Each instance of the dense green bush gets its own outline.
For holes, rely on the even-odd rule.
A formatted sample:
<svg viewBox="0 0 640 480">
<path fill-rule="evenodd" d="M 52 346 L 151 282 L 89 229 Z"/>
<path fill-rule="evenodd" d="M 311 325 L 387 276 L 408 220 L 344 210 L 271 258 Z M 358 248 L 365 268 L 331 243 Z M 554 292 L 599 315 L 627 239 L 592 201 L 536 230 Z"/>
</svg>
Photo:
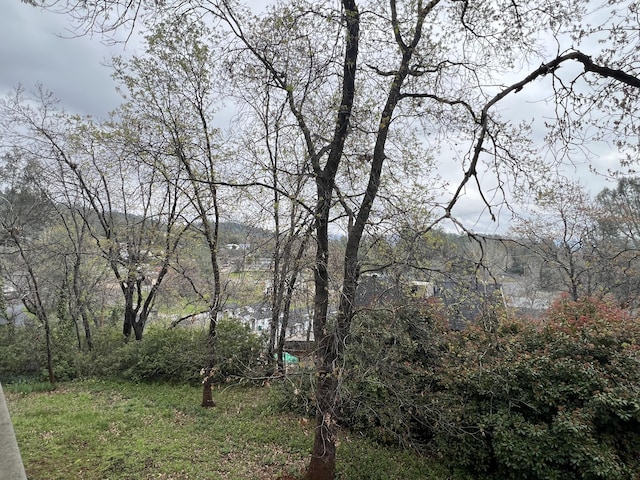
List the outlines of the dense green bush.
<svg viewBox="0 0 640 480">
<path fill-rule="evenodd" d="M 236 320 L 223 318 L 218 322 L 217 327 L 215 371 L 214 380 L 220 382 L 235 378 L 243 378 L 252 375 L 264 366 L 262 356 L 264 349 L 263 339 L 251 331 L 248 326 L 241 324 Z"/>
<path fill-rule="evenodd" d="M 6 383 L 24 378 L 39 378 L 43 369 L 46 365 L 44 333 L 41 329 L 34 325 L 23 326 L 17 327 L 8 323 L 8 325 L 0 325 L 0 382 Z"/>
<path fill-rule="evenodd" d="M 168 381 L 197 383 L 201 381 L 200 372 L 205 364 L 207 336 L 206 330 L 201 328 L 179 328 L 169 330 L 163 326 L 151 324 L 146 330 L 142 340 L 124 343 L 120 327 L 106 326 L 95 330 L 93 336 L 93 350 L 79 350 L 75 333 L 68 325 L 56 324 L 52 332 L 52 343 L 53 360 L 56 379 L 61 381 L 87 377 L 118 378 L 136 381 Z M 26 377 L 45 380 L 47 376 L 45 370 L 46 364 L 44 334 L 41 328 L 2 326 L 0 330 L 0 380 L 7 382 Z M 215 381 L 222 382 L 233 377 L 242 377 L 260 364 L 261 340 L 246 327 L 233 320 L 225 319 L 218 322 L 217 328 Z"/>
<path fill-rule="evenodd" d="M 139 381 L 172 381 L 196 383 L 200 380 L 199 372 L 204 364 L 206 356 L 206 335 L 203 330 L 181 329 L 168 330 L 165 326 L 156 327 L 150 326 L 141 341 L 131 341 L 118 348 L 120 358 L 113 363 L 119 364 L 120 376 L 128 380 Z"/>
<path fill-rule="evenodd" d="M 394 309 L 360 313 L 354 318 L 351 333 L 345 354 L 345 372 L 341 389 L 342 403 L 340 417 L 342 423 L 356 430 L 365 432 L 379 441 L 415 447 L 423 446 L 432 437 L 433 412 L 424 406 L 431 391 L 435 372 L 441 358 L 446 325 L 432 304 L 420 302 L 414 302 Z"/>
<path fill-rule="evenodd" d="M 341 377 L 341 423 L 380 441 L 399 443 L 436 456 L 452 470 L 478 479 L 591 480 L 640 479 L 640 322 L 605 301 L 590 299 L 575 303 L 563 298 L 551 309 L 543 323 L 503 321 L 498 325 L 470 327 L 460 332 L 447 331 L 433 306 L 415 304 L 387 311 L 361 313 L 354 320 Z M 307 374 L 289 377 L 278 389 L 286 392 L 279 403 L 302 413 L 313 414 L 313 375 Z"/>
<path fill-rule="evenodd" d="M 292 412 L 300 416 L 310 418 L 314 416 L 316 412 L 315 389 L 315 383 L 316 373 L 315 368 L 309 363 L 303 363 L 296 366 L 294 371 L 288 371 L 286 376 L 272 379 L 270 393 L 271 403 L 279 412 Z"/>
<path fill-rule="evenodd" d="M 440 375 L 439 387 L 432 395 L 430 408 L 441 412 L 432 446 L 444 461 L 467 470 L 477 478 L 516 479 L 632 479 L 640 474 L 640 323 L 606 302 L 590 299 L 575 303 L 563 298 L 553 307 L 542 325 L 516 323 L 502 326 L 490 333 L 474 327 L 453 335 Z"/>
<path fill-rule="evenodd" d="M 425 407 L 434 379 L 435 372 L 441 357 L 447 329 L 440 310 L 433 304 L 417 301 L 386 310 L 362 311 L 354 317 L 345 352 L 344 365 L 341 369 L 340 386 L 341 406 L 337 413 L 341 425 L 364 434 L 380 442 L 416 448 L 424 447 L 432 435 L 433 412 Z M 310 416 L 315 414 L 314 371 L 299 367 L 275 388 L 277 406 Z"/>
<path fill-rule="evenodd" d="M 201 381 L 200 372 L 206 362 L 207 348 L 207 331 L 203 329 L 180 328 L 169 330 L 162 326 L 149 326 L 146 331 L 142 341 L 123 343 L 121 335 L 117 337 L 111 334 L 96 340 L 95 357 L 96 366 L 102 366 L 95 372 L 101 376 L 117 377 L 137 381 L 172 381 L 197 383 Z M 214 381 L 222 382 L 232 377 L 242 377 L 257 365 L 262 347 L 260 339 L 247 328 L 234 320 L 221 319 L 217 326 L 215 369 Z"/>
</svg>

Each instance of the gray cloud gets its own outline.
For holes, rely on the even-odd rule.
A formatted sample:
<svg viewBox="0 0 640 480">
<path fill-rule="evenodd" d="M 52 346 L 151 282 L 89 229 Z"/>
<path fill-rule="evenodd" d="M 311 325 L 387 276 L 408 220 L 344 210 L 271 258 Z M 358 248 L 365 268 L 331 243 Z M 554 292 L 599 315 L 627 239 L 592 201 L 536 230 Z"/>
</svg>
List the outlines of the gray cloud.
<svg viewBox="0 0 640 480">
<path fill-rule="evenodd" d="M 103 117 L 120 103 L 120 98 L 115 89 L 115 85 L 110 76 L 110 69 L 103 64 L 113 55 L 123 54 L 123 45 L 107 46 L 101 43 L 99 38 L 82 37 L 72 38 L 67 18 L 26 5 L 15 0 L 2 2 L 0 9 L 0 44 L 4 46 L 0 50 L 0 92 L 4 94 L 21 85 L 28 90 L 33 88 L 35 84 L 40 83 L 57 97 L 67 110 L 77 113 Z"/>
</svg>

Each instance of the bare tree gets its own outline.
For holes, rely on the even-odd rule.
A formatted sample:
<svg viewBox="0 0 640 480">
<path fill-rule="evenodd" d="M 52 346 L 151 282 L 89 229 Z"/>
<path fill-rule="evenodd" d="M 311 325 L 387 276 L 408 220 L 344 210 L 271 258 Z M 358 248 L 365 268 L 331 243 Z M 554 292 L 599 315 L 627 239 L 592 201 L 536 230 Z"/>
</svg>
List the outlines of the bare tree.
<svg viewBox="0 0 640 480">
<path fill-rule="evenodd" d="M 97 125 L 89 120 L 71 117 L 58 108 L 52 95 L 41 87 L 35 96 L 29 98 L 21 88 L 5 98 L 2 107 L 2 117 L 5 124 L 5 138 L 18 148 L 29 152 L 50 168 L 57 166 L 65 179 L 67 189 L 80 205 L 89 205 L 90 209 L 77 210 L 84 215 L 82 219 L 111 271 L 121 292 L 124 305 L 123 333 L 126 340 L 133 334 L 140 341 L 161 283 L 169 268 L 171 258 L 186 227 L 182 221 L 182 205 L 178 203 L 180 189 L 165 183 L 157 172 L 147 167 L 149 161 L 142 161 L 141 155 L 152 155 L 134 147 L 140 144 L 137 130 L 130 125 L 114 122 Z"/>
<path fill-rule="evenodd" d="M 222 306 L 223 295 L 219 256 L 219 229 L 221 214 L 220 196 L 218 183 L 223 161 L 220 145 L 220 135 L 214 127 L 216 94 L 214 68 L 217 52 L 212 32 L 195 18 L 184 16 L 157 23 L 146 38 L 146 56 L 135 56 L 127 61 L 120 59 L 114 60 L 115 76 L 128 91 L 129 100 L 122 110 L 122 114 L 136 122 L 148 143 L 137 147 L 148 153 L 142 157 L 152 161 L 149 166 L 161 176 L 164 182 L 176 191 L 177 199 L 184 207 L 184 221 L 205 240 L 208 253 L 208 261 L 212 276 L 202 286 L 190 278 L 191 286 L 207 309 L 209 318 L 207 363 L 204 367 L 202 407 L 210 407 L 215 405 L 212 397 L 217 319 Z"/>
<path fill-rule="evenodd" d="M 18 230 L 24 230 L 24 221 L 30 222 L 28 238 L 35 243 L 40 235 L 46 236 L 47 261 L 40 257 L 32 272 L 38 275 L 39 291 L 46 291 L 44 304 L 49 314 L 56 314 L 60 326 L 68 321 L 75 331 L 78 349 L 92 348 L 91 320 L 96 316 L 91 310 L 91 304 L 105 268 L 89 259 L 98 253 L 91 248 L 90 238 L 85 224 L 75 210 L 79 206 L 70 202 L 62 180 L 52 170 L 25 151 L 16 150 L 6 154 L 0 170 L 4 179 L 12 179 L 5 193 L 5 206 L 9 207 L 6 217 L 7 225 L 17 222 L 21 224 Z M 27 205 L 17 208 L 19 203 L 31 201 L 37 198 L 34 214 L 20 220 L 18 212 L 25 209 Z M 25 247 L 27 241 L 19 236 L 14 238 L 14 242 L 20 240 Z M 28 191 L 38 192 L 37 196 L 24 196 Z M 16 178 L 20 178 L 20 184 L 14 183 Z"/>
<path fill-rule="evenodd" d="M 51 265 L 56 263 L 54 259 L 55 253 L 51 253 L 46 233 L 52 225 L 51 219 L 54 215 L 54 209 L 49 197 L 35 180 L 34 172 L 39 169 L 37 162 L 14 151 L 4 156 L 2 168 L 7 185 L 0 194 L 0 272 L 7 277 L 9 283 L 17 292 L 25 308 L 42 326 L 44 333 L 49 382 L 53 384 L 55 380 L 52 346 L 52 330 L 50 317 L 55 308 L 55 298 L 57 298 L 57 286 L 51 277 Z"/>
<path fill-rule="evenodd" d="M 237 173 L 239 177 L 235 183 L 244 186 L 245 204 L 254 204 L 248 210 L 255 212 L 254 220 L 262 223 L 272 231 L 268 246 L 271 250 L 272 266 L 271 277 L 267 291 L 271 314 L 266 352 L 270 368 L 275 363 L 274 373 L 281 374 L 285 372 L 284 347 L 294 297 L 303 268 L 308 264 L 306 257 L 313 227 L 313 209 L 308 206 L 312 193 L 309 166 L 305 159 L 305 149 L 297 134 L 297 127 L 291 124 L 286 97 L 268 86 L 269 72 L 263 72 L 264 85 L 255 89 L 246 89 L 242 84 L 242 78 L 236 79 L 234 91 L 240 105 L 244 105 L 238 124 L 244 130 L 235 149 L 248 167 Z M 270 200 L 265 199 L 270 194 Z"/>
<path fill-rule="evenodd" d="M 613 294 L 620 304 L 628 308 L 638 308 L 638 280 L 640 253 L 640 180 L 636 177 L 620 178 L 615 188 L 605 188 L 596 197 L 596 219 L 598 227 L 598 240 L 597 244 L 598 258 L 602 267 L 598 270 L 599 280 L 606 291 Z"/>
<path fill-rule="evenodd" d="M 540 258 L 541 262 L 549 268 L 552 276 L 558 271 L 560 285 L 555 285 L 552 277 L 548 276 L 544 279 L 538 279 L 542 288 L 551 289 L 560 287 L 568 293 L 574 301 L 594 293 L 595 286 L 592 281 L 593 263 L 595 256 L 595 218 L 588 193 L 577 183 L 561 183 L 550 189 L 539 193 L 536 203 L 537 209 L 528 217 L 520 218 L 513 228 L 515 234 L 529 250 Z"/>
<path fill-rule="evenodd" d="M 109 271 L 100 257 L 100 252 L 96 249 L 85 219 L 91 216 L 90 205 L 81 203 L 73 186 L 66 186 L 67 180 L 60 170 L 59 165 L 54 165 L 45 175 L 41 174 L 39 181 L 49 186 L 49 195 L 60 226 L 55 247 L 51 250 L 58 250 L 61 261 L 59 272 L 61 276 L 59 297 L 57 310 L 61 321 L 68 320 L 73 324 L 79 350 L 87 349 L 92 351 L 93 345 L 92 323 L 97 326 L 98 313 L 95 308 L 99 303 L 97 292 L 101 290 Z"/>
</svg>

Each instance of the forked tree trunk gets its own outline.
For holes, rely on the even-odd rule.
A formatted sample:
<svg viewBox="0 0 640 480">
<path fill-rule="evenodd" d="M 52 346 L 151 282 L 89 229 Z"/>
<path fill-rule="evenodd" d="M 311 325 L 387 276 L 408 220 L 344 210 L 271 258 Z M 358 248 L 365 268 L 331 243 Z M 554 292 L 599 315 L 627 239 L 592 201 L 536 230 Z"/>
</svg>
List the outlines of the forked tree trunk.
<svg viewBox="0 0 640 480">
<path fill-rule="evenodd" d="M 316 216 L 317 253 L 316 260 L 314 330 L 317 346 L 317 426 L 312 457 L 307 471 L 306 480 L 333 480 L 335 474 L 337 421 L 336 414 L 339 404 L 339 368 L 354 311 L 354 302 L 360 271 L 358 256 L 362 237 L 378 192 L 385 158 L 385 147 L 394 111 L 400 98 L 400 89 L 409 73 L 414 47 L 419 43 L 424 19 L 428 9 L 422 9 L 418 13 L 415 29 L 410 47 L 399 42 L 402 52 L 402 59 L 391 83 L 385 105 L 381 113 L 366 190 L 348 233 L 344 256 L 342 285 L 339 308 L 333 331 L 327 331 L 328 295 L 329 285 L 327 267 L 329 255 L 327 229 L 331 199 L 339 160 L 332 155 L 342 156 L 344 143 L 340 144 L 346 134 L 340 127 L 345 119 L 339 115 L 334 140 L 325 171 L 329 175 L 324 179 L 316 179 L 319 201 Z M 342 109 L 348 117 L 352 108 L 356 60 L 357 56 L 359 25 L 359 15 L 355 1 L 343 0 L 347 21 L 347 27 Z"/>
<path fill-rule="evenodd" d="M 337 171 L 341 162 L 355 96 L 355 85 L 359 40 L 360 16 L 355 0 L 342 0 L 346 21 L 345 44 L 345 57 L 343 67 L 342 96 L 336 120 L 332 143 L 324 169 L 315 160 L 317 200 L 315 214 L 316 248 L 314 282 L 315 287 L 313 325 L 316 348 L 316 369 L 317 377 L 316 394 L 317 422 L 311 459 L 305 476 L 305 480 L 333 480 L 335 475 L 336 459 L 337 422 L 335 417 L 338 383 L 336 365 L 338 343 L 328 324 L 329 284 L 328 264 L 329 260 L 329 244 L 328 227 Z"/>
</svg>

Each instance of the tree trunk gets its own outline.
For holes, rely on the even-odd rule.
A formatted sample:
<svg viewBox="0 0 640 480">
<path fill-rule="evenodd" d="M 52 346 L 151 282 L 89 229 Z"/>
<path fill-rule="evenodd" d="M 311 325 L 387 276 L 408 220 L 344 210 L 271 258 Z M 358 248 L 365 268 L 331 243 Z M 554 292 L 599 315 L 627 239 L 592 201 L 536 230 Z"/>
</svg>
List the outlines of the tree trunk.
<svg viewBox="0 0 640 480">
<path fill-rule="evenodd" d="M 329 183 L 318 178 L 317 185 L 318 204 L 316 218 L 316 249 L 314 279 L 315 287 L 313 325 L 316 348 L 316 372 L 317 376 L 316 393 L 316 426 L 312 456 L 306 472 L 305 480 L 333 480 L 335 472 L 336 458 L 336 439 L 335 400 L 338 385 L 333 363 L 336 358 L 335 339 L 327 324 L 329 297 L 329 275 L 328 271 L 329 249 L 328 228 L 329 216 L 333 187 L 333 179 Z"/>
<path fill-rule="evenodd" d="M 280 304 L 278 299 L 272 299 L 271 306 L 272 312 L 269 329 L 269 338 L 267 348 L 267 354 L 268 374 L 275 375 L 281 372 L 280 368 L 281 356 L 276 343 L 276 340 L 278 336 L 278 328 L 282 328 L 280 325 L 280 319 L 281 315 L 280 308 Z M 274 284 L 273 289 L 280 291 L 280 285 L 276 286 L 275 281 L 276 276 L 274 274 Z"/>
<path fill-rule="evenodd" d="M 355 93 L 355 84 L 359 39 L 360 16 L 354 0 L 343 0 L 346 20 L 345 57 L 343 66 L 342 97 L 336 120 L 332 143 L 324 169 L 316 165 L 316 178 L 317 200 L 315 213 L 316 247 L 314 281 L 315 287 L 313 325 L 316 344 L 316 363 L 317 381 L 316 390 L 317 426 L 315 433 L 312 455 L 306 474 L 306 480 L 333 480 L 335 474 L 336 458 L 336 439 L 337 425 L 335 415 L 338 384 L 335 367 L 337 358 L 337 339 L 327 326 L 329 298 L 329 276 L 328 272 L 329 250 L 328 227 L 336 176 L 343 154 Z"/>
<path fill-rule="evenodd" d="M 135 340 L 138 341 L 142 340 L 145 321 L 141 318 L 138 318 L 134 320 L 133 325 L 133 329 Z"/>
<path fill-rule="evenodd" d="M 86 342 L 88 350 L 91 351 L 93 350 L 93 343 L 91 329 L 89 320 L 87 314 L 83 312 L 81 315 L 82 319 L 83 327 L 84 329 Z"/>
<path fill-rule="evenodd" d="M 205 373 L 203 383 L 202 401 L 201 406 L 205 408 L 211 408 L 216 405 L 213 399 L 212 388 L 212 369 L 208 368 L 210 369 L 205 369 Z"/>
<path fill-rule="evenodd" d="M 278 339 L 276 350 L 277 364 L 277 373 L 282 374 L 286 373 L 286 366 L 284 360 L 284 346 L 286 339 L 286 331 L 288 327 L 289 320 L 290 314 L 290 298 L 286 298 L 282 314 L 282 319 Z"/>
<path fill-rule="evenodd" d="M 56 381 L 55 379 L 53 361 L 52 355 L 51 334 L 49 322 L 47 316 L 43 312 L 41 320 L 43 321 L 45 331 L 46 341 L 47 367 L 49 379 L 50 384 L 54 385 Z"/>
<path fill-rule="evenodd" d="M 83 327 L 86 344 L 89 351 L 93 351 L 93 345 L 91 329 L 87 313 L 87 308 L 83 299 L 82 289 L 80 285 L 80 280 L 81 260 L 80 256 L 76 253 L 76 261 L 74 262 L 73 273 L 73 280 L 72 284 L 74 299 L 73 298 L 74 306 L 73 310 L 74 321 L 78 327 L 77 317 L 80 317 Z M 79 343 L 79 348 L 81 349 L 80 341 Z"/>
<path fill-rule="evenodd" d="M 327 226 L 330 204 L 320 201 L 317 213 L 316 229 L 318 245 L 316 260 L 316 297 L 315 308 L 321 311 L 314 314 L 314 329 L 317 345 L 317 423 L 312 458 L 308 468 L 306 480 L 332 480 L 335 474 L 337 421 L 336 414 L 340 399 L 339 393 L 338 370 L 353 316 L 355 296 L 360 273 L 360 266 L 358 257 L 361 239 L 380 185 L 383 164 L 386 157 L 385 148 L 393 113 L 400 98 L 400 90 L 409 72 L 413 50 L 401 44 L 403 51 L 400 67 L 395 73 L 379 123 L 366 190 L 352 225 L 348 232 L 343 267 L 343 277 L 340 302 L 333 332 L 328 332 L 326 326 L 328 294 L 328 278 L 327 271 L 328 249 Z M 349 70 L 351 63 L 356 64 L 359 25 L 358 12 L 355 3 L 344 1 L 348 22 L 347 47 L 344 80 L 356 73 Z M 329 183 L 324 185 L 317 179 L 318 199 L 331 199 L 336 176 L 329 176 Z M 421 35 L 422 23 L 427 10 L 419 11 L 412 45 L 417 45 Z M 346 84 L 342 94 L 348 96 L 347 89 L 354 87 Z M 331 165 L 332 151 L 326 166 Z M 338 147 L 342 153 L 343 144 Z"/>
<path fill-rule="evenodd" d="M 217 331 L 217 317 L 219 308 L 215 306 L 210 311 L 210 319 L 207 346 L 207 365 L 204 370 L 202 398 L 201 406 L 204 408 L 210 408 L 216 405 L 213 399 L 212 389 L 213 383 L 213 378 L 215 359 L 215 354 Z"/>
<path fill-rule="evenodd" d="M 78 351 L 82 351 L 82 340 L 80 332 L 80 328 L 77 317 L 76 318 L 75 313 L 73 313 L 69 316 L 71 316 L 71 320 L 73 324 L 78 350 Z"/>
<path fill-rule="evenodd" d="M 336 461 L 336 446 L 337 424 L 334 415 L 335 395 L 338 385 L 336 373 L 331 371 L 318 374 L 316 390 L 318 409 L 316 416 L 316 431 L 311 459 L 307 469 L 305 480 L 331 480 L 335 477 Z M 329 369 L 325 366 L 324 370 Z"/>
<path fill-rule="evenodd" d="M 146 324 L 149 310 L 147 305 L 151 302 L 148 296 L 144 309 L 140 305 L 142 296 L 141 287 L 141 281 L 137 281 L 133 286 L 129 285 L 123 286 L 122 289 L 125 299 L 125 306 L 123 330 L 125 341 L 130 341 L 132 332 L 136 341 L 142 340 L 144 328 Z"/>
<path fill-rule="evenodd" d="M 124 319 L 123 324 L 123 333 L 125 341 L 129 341 L 133 330 L 133 326 L 135 321 L 136 314 L 133 307 L 133 296 L 131 291 L 129 287 L 123 286 L 122 288 L 125 299 Z"/>
<path fill-rule="evenodd" d="M 356 228 L 350 233 L 345 254 L 345 267 L 341 299 L 334 329 L 330 332 L 325 331 L 317 345 L 317 383 L 316 387 L 317 409 L 316 419 L 317 425 L 312 456 L 306 475 L 305 480 L 332 480 L 335 474 L 336 458 L 337 423 L 336 412 L 340 405 L 339 386 L 339 367 L 352 317 L 356 290 L 359 276 L 358 255 L 359 235 Z"/>
<path fill-rule="evenodd" d="M 274 189 L 274 200 L 273 198 L 274 210 L 273 215 L 275 227 L 274 237 L 275 241 L 273 256 L 273 269 L 271 293 L 270 297 L 271 307 L 271 316 L 267 349 L 268 372 L 273 375 L 280 373 L 280 367 L 282 359 L 276 346 L 276 341 L 278 329 L 280 322 L 280 317 L 282 302 L 282 293 L 285 273 L 281 271 L 281 265 L 286 262 L 282 246 L 280 227 L 279 196 L 277 189 Z M 273 184 L 277 186 L 277 168 L 272 169 L 273 180 Z"/>
</svg>

